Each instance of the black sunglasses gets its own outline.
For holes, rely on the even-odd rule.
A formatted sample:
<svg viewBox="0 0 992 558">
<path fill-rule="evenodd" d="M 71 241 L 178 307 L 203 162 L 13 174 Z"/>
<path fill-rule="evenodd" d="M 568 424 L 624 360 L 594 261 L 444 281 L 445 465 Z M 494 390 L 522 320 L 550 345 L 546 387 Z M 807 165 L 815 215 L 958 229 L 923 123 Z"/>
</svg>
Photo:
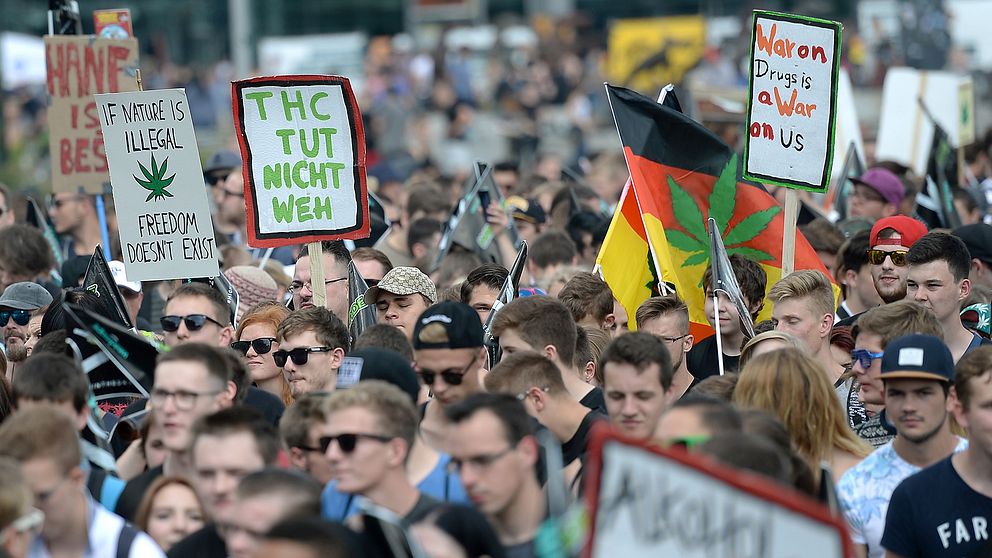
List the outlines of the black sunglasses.
<svg viewBox="0 0 992 558">
<path fill-rule="evenodd" d="M 253 348 L 257 355 L 261 355 L 269 353 L 271 351 L 273 342 L 277 340 L 272 337 L 262 337 L 250 341 L 242 340 L 231 343 L 230 347 L 243 355 L 247 355 L 249 347 Z"/>
<path fill-rule="evenodd" d="M 317 347 L 304 347 L 293 349 L 289 351 L 281 349 L 272 353 L 274 362 L 280 368 L 285 366 L 287 359 L 291 359 L 294 364 L 299 365 L 307 364 L 310 353 L 319 352 L 328 352 L 333 350 L 333 348 L 324 346 Z"/>
<path fill-rule="evenodd" d="M 5 326 L 12 317 L 16 325 L 25 326 L 30 322 L 30 313 L 26 310 L 13 310 L 11 311 L 0 311 L 0 327 Z"/>
<path fill-rule="evenodd" d="M 174 332 L 178 330 L 181 322 L 185 322 L 186 328 L 190 331 L 197 331 L 203 328 L 207 322 L 213 323 L 222 328 L 226 326 L 204 314 L 190 314 L 192 315 L 182 316 L 171 315 L 163 316 L 160 320 L 163 330 L 167 332 Z"/>
<path fill-rule="evenodd" d="M 391 437 L 371 434 L 355 433 L 345 433 L 335 436 L 330 436 L 320 437 L 318 442 L 321 453 L 326 453 L 332 442 L 336 440 L 339 447 L 342 453 L 349 454 L 353 452 L 357 446 L 358 440 L 363 438 L 370 439 L 382 442 L 387 442 L 392 439 Z"/>
<path fill-rule="evenodd" d="M 464 377 L 475 363 L 478 357 L 477 355 L 464 367 L 460 370 L 453 368 L 438 372 L 430 370 L 418 370 L 417 373 L 422 380 L 425 386 L 429 387 L 433 385 L 439 375 L 445 383 L 450 386 L 457 386 L 462 384 Z"/>
</svg>

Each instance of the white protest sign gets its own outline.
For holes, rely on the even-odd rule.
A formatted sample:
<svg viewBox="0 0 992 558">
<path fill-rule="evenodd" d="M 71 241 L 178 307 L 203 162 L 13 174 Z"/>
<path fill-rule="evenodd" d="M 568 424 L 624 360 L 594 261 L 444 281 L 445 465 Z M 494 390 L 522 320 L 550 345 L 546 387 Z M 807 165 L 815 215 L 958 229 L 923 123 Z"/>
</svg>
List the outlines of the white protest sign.
<svg viewBox="0 0 992 558">
<path fill-rule="evenodd" d="M 747 179 L 821 192 L 828 187 L 833 154 L 833 138 L 836 116 L 836 90 L 839 65 L 840 23 L 773 12 L 755 11 L 751 44 L 750 80 L 744 174 Z"/>
<path fill-rule="evenodd" d="M 633 442 L 624 441 L 602 430 L 595 434 L 591 445 L 593 472 L 586 492 L 592 500 L 592 535 L 586 555 L 595 558 L 623 556 L 677 556 L 681 558 L 708 558 L 712 556 L 834 558 L 851 555 L 850 541 L 841 520 L 831 517 L 825 508 L 796 493 L 753 475 L 746 475 L 702 461 L 699 457 L 680 452 L 643 447 Z"/>
<path fill-rule="evenodd" d="M 852 143 L 861 160 L 865 160 L 862 134 L 853 94 L 853 89 L 847 69 L 841 68 L 838 78 L 837 117 L 834 139 L 834 154 L 831 175 L 835 181 L 847 177 L 839 177 L 844 170 L 846 153 Z"/>
<path fill-rule="evenodd" d="M 266 247 L 345 238 L 354 239 L 367 237 L 369 233 L 368 201 L 366 184 L 364 134 L 360 112 L 348 79 L 336 76 L 277 76 L 247 79 L 233 83 L 233 107 L 236 130 L 245 163 L 244 174 L 249 246 Z"/>
<path fill-rule="evenodd" d="M 211 219 L 196 140 L 185 93 L 181 88 L 180 89 L 95 95 L 109 165 L 126 273 L 130 280 L 160 280 L 217 276 L 219 269 Z"/>
</svg>

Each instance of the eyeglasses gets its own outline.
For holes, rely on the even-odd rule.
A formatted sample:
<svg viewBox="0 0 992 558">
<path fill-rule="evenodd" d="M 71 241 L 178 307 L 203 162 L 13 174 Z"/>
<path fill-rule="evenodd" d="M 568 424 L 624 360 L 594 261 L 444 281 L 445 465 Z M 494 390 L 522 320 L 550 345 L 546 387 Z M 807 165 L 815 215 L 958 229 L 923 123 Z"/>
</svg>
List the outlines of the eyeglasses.
<svg viewBox="0 0 992 558">
<path fill-rule="evenodd" d="M 679 336 L 675 337 L 663 336 L 660 335 L 657 337 L 667 342 L 673 343 L 681 340 L 688 336 L 690 334 L 686 334 Z"/>
<path fill-rule="evenodd" d="M 274 362 L 278 368 L 284 367 L 289 357 L 295 365 L 303 365 L 307 363 L 310 353 L 319 352 L 329 352 L 335 350 L 331 347 L 320 346 L 316 347 L 306 347 L 296 348 L 289 351 L 281 349 L 272 353 Z"/>
<path fill-rule="evenodd" d="M 886 201 L 878 192 L 870 187 L 863 186 L 859 188 L 856 186 L 849 195 L 853 198 L 858 198 L 865 201 L 872 201 L 885 203 Z"/>
<path fill-rule="evenodd" d="M 205 178 L 206 183 L 210 185 L 210 186 L 214 186 L 221 182 L 225 180 L 230 173 L 216 173 L 218 174 L 207 175 Z"/>
<path fill-rule="evenodd" d="M 332 442 L 337 441 L 337 444 L 342 453 L 349 454 L 355 450 L 359 439 L 368 439 L 383 442 L 389 442 L 393 437 L 381 435 L 360 433 L 343 433 L 333 436 L 328 436 L 320 437 L 318 441 L 319 445 L 319 450 L 323 453 L 327 452 Z"/>
<path fill-rule="evenodd" d="M 536 389 L 534 388 L 530 388 L 520 393 L 516 394 L 516 399 L 522 402 L 526 400 L 530 393 L 531 389 Z M 543 387 L 539 388 L 541 392 L 547 393 L 550 391 L 550 387 Z"/>
<path fill-rule="evenodd" d="M 174 399 L 174 402 L 177 409 L 184 411 L 192 409 L 199 397 L 216 395 L 222 392 L 222 390 L 198 392 L 185 390 L 170 391 L 156 388 L 151 391 L 149 399 L 153 406 L 158 407 L 163 406 L 170 397 Z"/>
<path fill-rule="evenodd" d="M 711 437 L 708 435 L 697 435 L 693 436 L 687 436 L 669 439 L 667 442 L 667 447 L 679 447 L 688 450 L 707 442 Z"/>
<path fill-rule="evenodd" d="M 869 263 L 873 265 L 879 265 L 883 264 L 887 256 L 891 257 L 893 265 L 899 267 L 903 267 L 907 265 L 906 257 L 908 252 L 904 250 L 898 250 L 889 252 L 876 249 L 870 249 L 867 253 Z"/>
<path fill-rule="evenodd" d="M 213 323 L 222 328 L 226 327 L 218 321 L 204 314 L 193 314 L 184 316 L 169 315 L 161 317 L 160 321 L 164 331 L 169 332 L 174 332 L 178 330 L 181 322 L 185 323 L 187 330 L 192 331 L 197 331 L 203 328 L 207 322 Z"/>
<path fill-rule="evenodd" d="M 871 367 L 873 360 L 881 359 L 884 355 L 884 351 L 876 352 L 872 352 L 865 349 L 855 349 L 851 354 L 853 361 L 861 365 L 862 369 L 866 370 Z"/>
<path fill-rule="evenodd" d="M 514 450 L 516 446 L 511 446 L 499 452 L 464 458 L 459 458 L 451 457 L 446 467 L 449 474 L 460 473 L 463 467 L 470 466 L 476 470 L 480 470 L 485 469 L 491 466 L 497 461 Z"/>
<path fill-rule="evenodd" d="M 26 310 L 13 310 L 11 311 L 0 311 L 0 327 L 5 326 L 8 322 L 12 317 L 16 325 L 25 326 L 30 322 L 30 312 Z"/>
<path fill-rule="evenodd" d="M 264 337 L 251 340 L 242 340 L 230 343 L 231 348 L 246 356 L 250 346 L 259 355 L 267 354 L 271 351 L 273 342 L 277 340 L 272 337 Z"/>
<path fill-rule="evenodd" d="M 439 375 L 445 383 L 450 386 L 457 386 L 462 384 L 464 377 L 472 366 L 479 356 L 475 356 L 463 369 L 452 368 L 439 372 L 427 369 L 421 369 L 417 371 L 425 386 L 432 387 Z"/>
<path fill-rule="evenodd" d="M 289 292 L 292 293 L 306 287 L 309 291 L 313 292 L 313 289 L 311 281 L 302 282 L 298 281 L 293 281 L 289 288 Z M 347 277 L 342 277 L 323 281 L 325 286 L 329 284 L 335 283 L 341 281 L 347 280 Z M 370 282 L 368 286 L 373 286 Z"/>
</svg>

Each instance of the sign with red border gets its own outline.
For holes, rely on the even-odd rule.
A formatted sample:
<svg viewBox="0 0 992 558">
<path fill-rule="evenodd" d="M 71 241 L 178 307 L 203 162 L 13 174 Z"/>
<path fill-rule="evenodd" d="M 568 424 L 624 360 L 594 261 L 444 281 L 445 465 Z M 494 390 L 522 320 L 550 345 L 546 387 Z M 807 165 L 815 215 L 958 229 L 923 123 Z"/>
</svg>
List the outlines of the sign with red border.
<svg viewBox="0 0 992 558">
<path fill-rule="evenodd" d="M 583 556 L 587 558 L 626 556 L 677 556 L 681 558 L 723 556 L 754 557 L 852 557 L 853 549 L 842 518 L 832 517 L 826 508 L 799 493 L 756 475 L 720 466 L 699 456 L 652 446 L 618 435 L 604 424 L 594 428 L 589 448 L 589 482 L 585 489 L 590 514 L 590 535 Z"/>
<path fill-rule="evenodd" d="M 232 83 L 232 102 L 235 127 L 242 154 L 248 237 L 248 245 L 255 247 L 271 247 L 328 240 L 367 238 L 370 230 L 366 176 L 366 150 L 361 114 L 348 78 L 319 75 L 289 75 L 251 78 Z"/>
</svg>

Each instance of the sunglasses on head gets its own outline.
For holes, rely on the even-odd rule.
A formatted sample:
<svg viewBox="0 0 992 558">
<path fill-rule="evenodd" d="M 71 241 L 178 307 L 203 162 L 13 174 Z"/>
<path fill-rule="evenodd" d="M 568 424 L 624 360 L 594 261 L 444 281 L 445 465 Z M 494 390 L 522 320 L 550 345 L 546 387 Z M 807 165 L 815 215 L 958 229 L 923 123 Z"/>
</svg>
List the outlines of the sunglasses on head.
<svg viewBox="0 0 992 558">
<path fill-rule="evenodd" d="M 307 364 L 310 353 L 319 352 L 328 352 L 333 350 L 333 348 L 324 346 L 317 347 L 306 347 L 296 348 L 288 351 L 283 349 L 278 350 L 272 353 L 274 362 L 276 366 L 281 367 L 285 366 L 287 359 L 291 359 L 294 364 L 299 365 Z"/>
<path fill-rule="evenodd" d="M 857 349 L 851 352 L 852 361 L 859 363 L 864 370 L 870 368 L 873 361 L 882 358 L 885 352 L 872 352 L 865 349 Z"/>
<path fill-rule="evenodd" d="M 261 355 L 266 354 L 271 351 L 273 342 L 277 339 L 270 337 L 263 337 L 252 340 L 242 340 L 231 343 L 231 348 L 243 355 L 247 355 L 249 347 L 253 348 L 257 355 Z"/>
<path fill-rule="evenodd" d="M 383 442 L 387 442 L 392 439 L 391 437 L 371 434 L 355 433 L 344 433 L 334 436 L 330 436 L 320 437 L 318 441 L 319 446 L 322 453 L 326 453 L 332 442 L 336 440 L 339 447 L 342 453 L 349 454 L 356 449 L 358 440 L 364 438 Z"/>
<path fill-rule="evenodd" d="M 25 326 L 30 322 L 30 313 L 25 310 L 13 310 L 11 311 L 0 311 L 0 327 L 5 326 L 12 317 L 16 325 Z"/>
<path fill-rule="evenodd" d="M 181 323 L 185 323 L 186 327 L 189 331 L 197 331 L 203 328 L 208 321 L 222 327 L 226 327 L 215 319 L 203 314 L 192 314 L 185 316 L 168 315 L 162 317 L 160 321 L 164 331 L 169 332 L 174 332 L 178 330 Z"/>
<path fill-rule="evenodd" d="M 870 249 L 867 253 L 869 263 L 873 265 L 882 265 L 887 257 L 891 257 L 893 265 L 900 267 L 907 265 L 906 256 L 908 251 L 902 250 L 898 250 L 889 252 L 877 249 Z"/>
</svg>

